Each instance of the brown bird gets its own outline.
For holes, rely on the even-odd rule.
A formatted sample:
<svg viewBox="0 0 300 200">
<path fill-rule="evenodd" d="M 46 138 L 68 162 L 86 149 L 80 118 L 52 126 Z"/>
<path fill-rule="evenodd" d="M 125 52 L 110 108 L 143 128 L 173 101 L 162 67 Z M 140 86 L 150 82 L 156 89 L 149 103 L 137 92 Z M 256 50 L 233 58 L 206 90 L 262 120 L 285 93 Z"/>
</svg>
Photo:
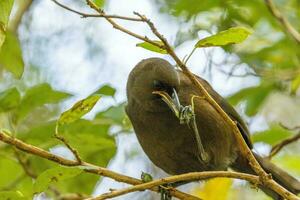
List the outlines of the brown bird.
<svg viewBox="0 0 300 200">
<path fill-rule="evenodd" d="M 191 82 L 185 74 L 178 70 L 165 60 L 158 58 L 151 58 L 140 61 L 131 72 L 128 79 L 127 86 L 127 91 L 128 103 L 126 111 L 131 121 L 140 144 L 147 155 L 154 164 L 169 174 L 180 174 L 189 172 L 193 172 L 217 170 L 226 170 L 230 168 L 239 172 L 254 173 L 247 161 L 241 154 L 238 145 L 231 127 L 213 107 L 204 99 L 199 91 Z M 248 128 L 242 119 L 232 106 L 213 89 L 208 82 L 198 76 L 197 78 L 207 91 L 229 116 L 232 120 L 236 121 L 239 129 L 248 146 L 252 149 L 252 145 Z M 284 187 L 295 194 L 300 192 L 300 183 L 294 178 L 267 160 L 255 154 L 256 158 L 265 170 L 270 173 L 275 180 Z M 181 123 L 176 114 L 176 107 L 180 112 L 180 108 L 191 108 L 192 98 L 194 103 L 194 107 L 191 112 L 185 112 L 195 116 L 195 128 L 188 123 Z M 274 199 L 282 199 L 279 195 L 265 188 L 261 188 Z M 175 108 L 166 103 L 169 97 L 175 106 Z M 191 111 L 191 109 L 182 109 L 187 110 Z"/>
</svg>

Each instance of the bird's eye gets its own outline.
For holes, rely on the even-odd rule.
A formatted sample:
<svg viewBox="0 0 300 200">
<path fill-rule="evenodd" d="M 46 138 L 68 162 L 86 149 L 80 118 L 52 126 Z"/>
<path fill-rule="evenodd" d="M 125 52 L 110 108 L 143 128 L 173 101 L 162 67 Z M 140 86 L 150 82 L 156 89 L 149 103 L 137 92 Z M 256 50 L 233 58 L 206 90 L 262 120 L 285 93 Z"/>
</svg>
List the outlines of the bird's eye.
<svg viewBox="0 0 300 200">
<path fill-rule="evenodd" d="M 165 86 L 164 85 L 161 81 L 155 80 L 153 82 L 153 87 L 156 89 L 161 89 Z"/>
</svg>

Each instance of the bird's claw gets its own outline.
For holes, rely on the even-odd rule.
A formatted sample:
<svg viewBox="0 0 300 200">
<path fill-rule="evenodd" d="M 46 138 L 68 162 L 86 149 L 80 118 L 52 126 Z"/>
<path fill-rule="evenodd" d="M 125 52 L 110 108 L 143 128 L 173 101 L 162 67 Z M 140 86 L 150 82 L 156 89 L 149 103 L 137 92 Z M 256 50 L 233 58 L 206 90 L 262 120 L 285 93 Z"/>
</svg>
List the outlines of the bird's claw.
<svg viewBox="0 0 300 200">
<path fill-rule="evenodd" d="M 195 117 L 194 110 L 193 112 L 192 107 L 191 105 L 185 106 L 180 105 L 179 110 L 179 114 L 178 119 L 179 117 L 180 124 L 187 124 L 190 128 L 191 119 L 192 121 Z"/>
<path fill-rule="evenodd" d="M 161 195 L 161 200 L 172 200 L 172 197 L 170 193 L 169 185 L 167 184 L 165 185 L 163 185 L 159 186 L 159 190 Z"/>
<path fill-rule="evenodd" d="M 173 87 L 173 93 L 171 98 L 168 93 L 164 91 L 154 91 L 153 94 L 157 94 L 161 96 L 163 101 L 167 104 L 172 111 L 179 120 L 180 124 L 187 124 L 189 128 L 192 128 L 195 136 L 198 150 L 200 156 L 199 159 L 205 163 L 207 163 L 210 159 L 203 146 L 200 135 L 197 128 L 196 119 L 193 107 L 192 105 L 184 106 L 180 103 L 176 90 Z"/>
</svg>

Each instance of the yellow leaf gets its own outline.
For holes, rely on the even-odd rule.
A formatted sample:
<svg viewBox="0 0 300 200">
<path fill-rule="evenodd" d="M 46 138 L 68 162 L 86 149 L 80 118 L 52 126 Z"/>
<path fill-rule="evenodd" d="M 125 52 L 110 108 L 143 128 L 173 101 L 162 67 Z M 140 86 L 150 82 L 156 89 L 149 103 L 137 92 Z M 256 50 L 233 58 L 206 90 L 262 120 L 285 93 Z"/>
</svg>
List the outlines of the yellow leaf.
<svg viewBox="0 0 300 200">
<path fill-rule="evenodd" d="M 202 199 L 207 200 L 227 200 L 230 189 L 232 184 L 232 180 L 227 178 L 216 178 L 206 181 L 203 186 L 202 184 L 200 187 L 194 188 L 192 192 L 193 194 L 194 195 Z"/>
</svg>

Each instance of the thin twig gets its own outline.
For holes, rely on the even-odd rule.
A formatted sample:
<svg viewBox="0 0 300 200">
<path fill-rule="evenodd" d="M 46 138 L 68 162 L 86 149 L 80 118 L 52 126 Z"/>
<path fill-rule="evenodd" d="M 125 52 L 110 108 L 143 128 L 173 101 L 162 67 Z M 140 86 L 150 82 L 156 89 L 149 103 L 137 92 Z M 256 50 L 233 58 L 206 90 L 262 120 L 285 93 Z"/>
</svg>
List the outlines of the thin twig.
<svg viewBox="0 0 300 200">
<path fill-rule="evenodd" d="M 265 2 L 268 8 L 272 14 L 281 24 L 285 29 L 294 39 L 299 45 L 300 43 L 300 34 L 289 22 L 276 7 L 273 2 L 272 0 L 265 0 Z"/>
<path fill-rule="evenodd" d="M 94 165 L 90 163 L 84 162 L 83 162 L 79 165 L 77 161 L 66 159 L 60 156 L 51 153 L 40 148 L 26 143 L 7 134 L 3 132 L 0 132 L 0 140 L 7 144 L 11 145 L 22 151 L 54 162 L 64 166 L 78 166 L 82 166 L 83 167 L 85 172 L 94 174 L 111 178 L 117 181 L 122 182 L 133 185 L 137 185 L 143 183 L 141 180 L 124 175 L 114 172 L 105 168 Z M 193 196 L 179 191 L 175 189 L 172 189 L 171 194 L 171 195 L 180 199 L 195 200 L 199 200 L 199 198 Z M 157 192 L 159 192 L 158 186 L 157 188 L 153 188 L 150 190 Z"/>
<path fill-rule="evenodd" d="M 289 127 L 283 124 L 284 123 L 279 123 L 279 125 L 285 129 L 292 131 L 299 130 L 300 128 L 300 126 Z"/>
<path fill-rule="evenodd" d="M 290 144 L 294 142 L 295 142 L 300 139 L 300 132 L 294 136 L 291 137 L 284 140 L 272 147 L 270 154 L 268 157 L 269 158 L 271 158 L 277 154 L 281 149 Z"/>
<path fill-rule="evenodd" d="M 125 20 L 130 21 L 142 21 L 141 19 L 137 18 L 123 16 L 115 15 L 105 15 L 104 13 L 102 14 L 92 14 L 84 13 L 80 11 L 78 11 L 67 6 L 55 0 L 50 0 L 52 1 L 59 6 L 69 11 L 79 15 L 83 18 L 93 17 L 108 18 L 112 18 Z"/>
<path fill-rule="evenodd" d="M 59 135 L 58 128 L 59 130 L 59 124 L 57 123 L 55 128 L 55 132 L 54 137 L 59 140 L 71 151 L 79 165 L 83 162 L 82 161 L 77 150 L 71 146 L 68 142 L 64 137 Z"/>
<path fill-rule="evenodd" d="M 195 172 L 178 175 L 164 178 L 141 184 L 118 190 L 115 190 L 108 193 L 105 193 L 96 197 L 87 199 L 85 200 L 102 200 L 111 198 L 119 196 L 133 192 L 147 190 L 145 189 L 150 189 L 157 186 L 181 181 L 196 181 L 201 180 L 218 177 L 223 177 L 239 179 L 246 180 L 256 186 L 261 185 L 260 180 L 258 176 L 243 173 L 224 171 L 212 171 L 210 172 Z"/>
<path fill-rule="evenodd" d="M 183 63 L 186 64 L 187 64 L 188 61 L 194 52 L 195 52 L 196 48 L 195 46 L 193 49 L 187 57 L 188 58 L 184 59 Z"/>
<path fill-rule="evenodd" d="M 146 36 L 142 36 L 131 31 L 123 27 L 118 24 L 111 18 L 107 17 L 106 13 L 101 9 L 97 7 L 95 3 L 90 0 L 86 0 L 87 4 L 93 9 L 100 14 L 104 16 L 102 17 L 105 18 L 113 27 L 114 28 L 118 30 L 134 37 L 141 40 L 151 44 L 158 47 L 162 49 L 165 49 L 165 47 L 152 40 L 148 39 Z M 140 20 L 144 21 L 143 19 Z"/>
<path fill-rule="evenodd" d="M 57 134 L 55 134 L 55 138 L 56 138 L 62 142 L 72 153 L 76 159 L 76 160 L 78 163 L 79 166 L 82 162 L 82 161 L 77 150 L 72 147 L 67 141 L 65 138 Z"/>
</svg>

